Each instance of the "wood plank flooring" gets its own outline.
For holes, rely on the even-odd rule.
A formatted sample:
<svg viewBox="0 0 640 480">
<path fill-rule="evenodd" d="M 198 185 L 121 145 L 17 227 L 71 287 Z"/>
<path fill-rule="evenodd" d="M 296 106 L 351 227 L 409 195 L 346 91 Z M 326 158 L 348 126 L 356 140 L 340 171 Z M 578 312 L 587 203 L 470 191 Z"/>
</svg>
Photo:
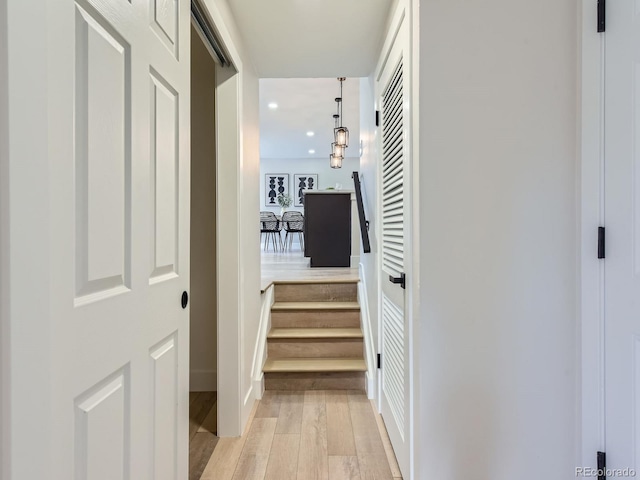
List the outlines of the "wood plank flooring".
<svg viewBox="0 0 640 480">
<path fill-rule="evenodd" d="M 190 476 L 190 480 L 362 480 L 368 479 L 392 480 L 401 478 L 392 450 L 385 449 L 387 440 L 383 424 L 379 427 L 372 405 L 364 393 L 353 391 L 266 391 L 262 400 L 254 407 L 251 418 L 241 438 L 220 438 L 200 479 Z"/>
<path fill-rule="evenodd" d="M 304 257 L 302 252 L 297 248 L 291 251 L 274 253 L 263 251 L 261 257 L 261 288 L 264 292 L 274 281 L 321 281 L 325 280 L 334 281 L 359 281 L 359 276 L 358 268 L 339 267 L 331 268 L 310 268 L 309 263 L 309 259 Z"/>
<path fill-rule="evenodd" d="M 326 391 L 322 390 L 288 391 L 267 390 L 262 400 L 255 404 L 243 435 L 236 438 L 216 438 L 216 408 L 215 393 L 202 392 L 190 395 L 190 480 L 396 480 L 402 478 L 382 422 L 364 393 L 353 391 Z M 310 269 L 308 261 L 299 249 L 284 253 L 262 253 L 262 290 L 266 289 L 273 281 L 315 281 L 329 280 L 358 281 L 358 268 Z M 296 312 L 285 311 L 279 315 L 296 315 Z M 284 320 L 283 327 L 289 326 Z"/>
<path fill-rule="evenodd" d="M 217 397 L 216 392 L 190 392 L 189 425 L 189 436 L 190 440 L 189 451 L 189 480 L 200 480 L 203 472 L 219 440 L 216 435 L 217 427 Z"/>
</svg>

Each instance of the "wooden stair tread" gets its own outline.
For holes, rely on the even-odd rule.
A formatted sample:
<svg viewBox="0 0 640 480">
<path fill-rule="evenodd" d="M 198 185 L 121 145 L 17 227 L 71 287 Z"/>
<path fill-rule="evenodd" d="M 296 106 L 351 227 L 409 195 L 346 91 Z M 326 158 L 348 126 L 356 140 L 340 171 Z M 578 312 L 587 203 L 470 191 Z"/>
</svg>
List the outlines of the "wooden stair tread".
<svg viewBox="0 0 640 480">
<path fill-rule="evenodd" d="M 357 301 L 351 302 L 336 302 L 328 301 L 326 302 L 276 302 L 272 305 L 271 310 L 274 311 L 310 310 L 360 310 L 360 307 Z"/>
<path fill-rule="evenodd" d="M 345 358 L 268 358 L 265 363 L 263 369 L 264 373 L 273 372 L 336 372 L 359 371 L 366 371 L 366 365 L 364 359 L 360 358 L 350 358 Z"/>
<path fill-rule="evenodd" d="M 272 328 L 267 337 L 271 339 L 326 339 L 359 338 L 363 338 L 363 334 L 361 328 Z"/>
</svg>

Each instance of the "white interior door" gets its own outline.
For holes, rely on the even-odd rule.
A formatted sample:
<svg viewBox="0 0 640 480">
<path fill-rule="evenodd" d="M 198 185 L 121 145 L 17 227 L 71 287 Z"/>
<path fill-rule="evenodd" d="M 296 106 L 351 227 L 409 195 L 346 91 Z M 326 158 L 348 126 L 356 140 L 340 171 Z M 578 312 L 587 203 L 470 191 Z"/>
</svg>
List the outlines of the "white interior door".
<svg viewBox="0 0 640 480">
<path fill-rule="evenodd" d="M 607 237 L 605 267 L 605 441 L 608 468 L 634 468 L 640 473 L 640 3 L 636 0 L 618 0 L 607 3 L 607 21 L 605 63 L 605 203 Z"/>
<path fill-rule="evenodd" d="M 51 373 L 52 469 L 50 478 L 85 480 L 185 479 L 188 471 L 188 368 L 189 312 L 181 306 L 182 295 L 189 287 L 189 2 L 176 0 L 50 0 L 47 86 L 49 105 L 50 202 L 52 255 L 51 303 Z"/>
<path fill-rule="evenodd" d="M 410 358 L 409 327 L 406 316 L 407 298 L 405 286 L 408 258 L 410 184 L 407 173 L 409 166 L 409 115 L 407 107 L 408 83 L 409 76 L 405 67 L 406 44 L 407 35 L 405 23 L 402 19 L 398 25 L 398 34 L 392 43 L 378 76 L 376 88 L 381 121 L 379 186 L 381 190 L 379 209 L 381 213 L 381 261 L 380 350 L 382 355 L 380 385 L 381 414 L 383 418 L 400 467 L 404 477 L 409 479 L 410 449 Z"/>
</svg>

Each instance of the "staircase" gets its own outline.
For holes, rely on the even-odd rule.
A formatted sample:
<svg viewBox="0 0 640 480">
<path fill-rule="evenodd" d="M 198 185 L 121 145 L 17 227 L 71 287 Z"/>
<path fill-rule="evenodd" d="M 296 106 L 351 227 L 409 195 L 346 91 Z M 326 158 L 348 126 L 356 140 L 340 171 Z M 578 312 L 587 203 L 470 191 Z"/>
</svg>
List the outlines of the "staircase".
<svg viewBox="0 0 640 480">
<path fill-rule="evenodd" d="M 363 336 L 360 324 L 360 309 L 357 298 L 357 281 L 346 281 L 332 282 L 324 280 L 320 282 L 277 282 L 274 286 L 275 301 L 271 309 L 271 329 L 267 336 L 267 359 L 263 368 L 266 390 L 310 390 L 314 389 L 329 390 L 365 390 L 365 368 Z"/>
</svg>

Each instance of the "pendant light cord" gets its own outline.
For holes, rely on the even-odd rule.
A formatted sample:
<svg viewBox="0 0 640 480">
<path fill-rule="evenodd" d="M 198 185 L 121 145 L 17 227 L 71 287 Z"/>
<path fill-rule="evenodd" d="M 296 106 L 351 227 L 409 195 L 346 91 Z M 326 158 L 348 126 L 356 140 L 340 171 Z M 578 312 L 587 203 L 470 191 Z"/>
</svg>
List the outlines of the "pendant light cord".
<svg viewBox="0 0 640 480">
<path fill-rule="evenodd" d="M 343 115 L 343 81 L 341 78 L 340 83 L 340 100 L 341 98 L 340 105 L 340 127 L 342 127 Z"/>
</svg>

